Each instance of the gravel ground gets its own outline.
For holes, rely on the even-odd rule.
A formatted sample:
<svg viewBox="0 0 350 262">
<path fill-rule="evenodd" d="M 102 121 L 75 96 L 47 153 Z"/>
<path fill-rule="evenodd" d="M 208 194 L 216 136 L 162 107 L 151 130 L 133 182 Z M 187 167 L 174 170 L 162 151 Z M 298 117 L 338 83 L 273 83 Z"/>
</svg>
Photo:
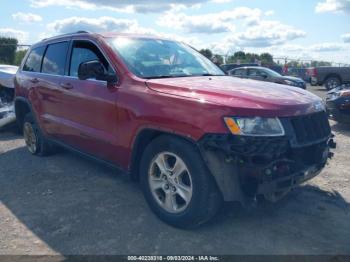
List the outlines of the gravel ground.
<svg viewBox="0 0 350 262">
<path fill-rule="evenodd" d="M 66 151 L 61 152 L 53 156 L 42 158 L 32 156 L 25 150 L 23 138 L 8 131 L 0 131 L 0 254 L 33 254 L 37 255 L 52 254 L 234 254 L 350 254 L 350 170 L 349 165 L 350 155 L 350 127 L 332 122 L 332 129 L 336 135 L 337 147 L 334 158 L 319 176 L 293 191 L 284 199 L 275 205 L 266 205 L 248 211 L 235 204 L 226 204 L 218 216 L 210 223 L 196 230 L 186 231 L 173 228 L 161 222 L 151 213 L 144 200 L 138 185 L 129 181 L 125 176 L 116 171 Z M 308 89 L 323 97 L 326 91 L 319 87 L 313 87 Z"/>
</svg>

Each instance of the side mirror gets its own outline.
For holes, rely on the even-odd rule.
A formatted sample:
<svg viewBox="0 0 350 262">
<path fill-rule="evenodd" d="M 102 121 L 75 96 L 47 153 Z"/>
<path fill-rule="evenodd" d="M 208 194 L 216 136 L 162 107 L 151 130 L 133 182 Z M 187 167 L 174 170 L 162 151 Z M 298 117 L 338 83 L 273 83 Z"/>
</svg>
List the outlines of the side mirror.
<svg viewBox="0 0 350 262">
<path fill-rule="evenodd" d="M 107 85 L 114 84 L 117 82 L 117 77 L 114 75 L 109 75 L 105 73 L 105 69 L 103 65 L 100 61 L 96 60 L 92 60 L 92 61 L 83 62 L 79 65 L 78 70 L 78 78 L 81 80 L 86 80 L 91 78 L 94 79 L 103 81 L 107 81 Z"/>
</svg>

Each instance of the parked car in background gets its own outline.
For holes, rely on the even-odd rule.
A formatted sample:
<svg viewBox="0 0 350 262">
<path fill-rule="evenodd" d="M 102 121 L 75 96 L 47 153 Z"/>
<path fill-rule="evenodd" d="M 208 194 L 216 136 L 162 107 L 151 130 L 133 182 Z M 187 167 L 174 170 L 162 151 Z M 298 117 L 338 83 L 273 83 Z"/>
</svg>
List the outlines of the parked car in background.
<svg viewBox="0 0 350 262">
<path fill-rule="evenodd" d="M 15 121 L 14 102 L 15 89 L 14 88 L 14 78 L 18 68 L 17 66 L 5 65 L 0 65 L 0 128 L 1 128 Z"/>
<path fill-rule="evenodd" d="M 326 105 L 327 111 L 330 117 L 339 122 L 348 123 L 350 123 L 350 85 L 344 85 L 331 90 L 327 93 L 326 101 Z"/>
<path fill-rule="evenodd" d="M 306 89 L 306 83 L 302 79 L 294 77 L 288 76 L 283 76 L 276 72 L 268 68 L 262 67 L 240 67 L 229 71 L 228 74 L 231 76 L 242 78 L 246 78 L 261 81 L 271 82 L 286 85 L 298 87 L 304 89 Z"/>
<path fill-rule="evenodd" d="M 220 67 L 227 75 L 229 71 L 236 68 L 240 67 L 249 66 L 259 66 L 258 64 L 252 63 L 247 63 L 241 64 L 232 63 L 228 64 L 224 64 L 220 65 Z"/>
<path fill-rule="evenodd" d="M 307 73 L 307 68 L 301 68 L 293 67 L 289 67 L 288 70 L 288 74 L 285 75 L 287 75 L 297 77 L 303 79 L 305 82 L 310 83 L 311 78 Z"/>
<path fill-rule="evenodd" d="M 119 167 L 140 183 L 149 206 L 158 217 L 170 224 L 184 228 L 197 226 L 207 221 L 217 213 L 223 201 L 237 201 L 246 206 L 255 203 L 257 197 L 262 197 L 270 201 L 278 201 L 294 187 L 319 174 L 331 156 L 330 150 L 334 145 L 326 112 L 321 99 L 306 91 L 292 87 L 278 88 L 273 83 L 243 80 L 225 75 L 216 65 L 186 44 L 156 37 L 109 33 L 101 34 L 79 32 L 46 39 L 32 46 L 24 59 L 15 79 L 16 92 L 15 107 L 17 120 L 22 129 L 28 151 L 34 155 L 48 155 L 58 145 Z"/>
<path fill-rule="evenodd" d="M 343 84 L 345 84 L 350 83 L 350 67 L 312 67 L 307 69 L 307 74 L 310 76 L 311 80 L 310 80 L 312 85 L 324 85 L 327 90 L 330 90 L 335 88 Z"/>
</svg>

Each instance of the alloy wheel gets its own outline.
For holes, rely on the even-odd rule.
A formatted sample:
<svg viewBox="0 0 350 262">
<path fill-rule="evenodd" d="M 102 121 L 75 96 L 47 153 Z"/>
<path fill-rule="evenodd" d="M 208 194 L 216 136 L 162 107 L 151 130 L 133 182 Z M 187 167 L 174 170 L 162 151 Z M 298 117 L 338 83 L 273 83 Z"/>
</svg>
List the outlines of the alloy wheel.
<svg viewBox="0 0 350 262">
<path fill-rule="evenodd" d="M 33 154 L 36 152 L 37 148 L 37 138 L 34 130 L 31 124 L 27 122 L 24 124 L 23 131 L 24 139 L 27 147 L 29 151 Z"/>
<path fill-rule="evenodd" d="M 184 161 L 176 154 L 168 152 L 161 152 L 155 156 L 151 162 L 148 174 L 148 180 L 151 192 L 157 203 L 166 211 L 172 213 L 179 213 L 186 209 L 190 202 L 192 197 L 193 188 L 191 175 Z"/>
<path fill-rule="evenodd" d="M 328 90 L 334 89 L 335 88 L 339 86 L 340 84 L 338 80 L 336 79 L 330 79 L 327 83 Z"/>
</svg>

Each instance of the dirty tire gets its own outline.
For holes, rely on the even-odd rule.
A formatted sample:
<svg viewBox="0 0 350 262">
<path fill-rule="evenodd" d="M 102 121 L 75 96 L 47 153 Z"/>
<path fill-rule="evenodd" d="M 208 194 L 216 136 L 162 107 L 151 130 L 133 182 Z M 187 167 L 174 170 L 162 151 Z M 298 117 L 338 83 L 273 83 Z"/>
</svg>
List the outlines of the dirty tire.
<svg viewBox="0 0 350 262">
<path fill-rule="evenodd" d="M 28 151 L 33 155 L 44 156 L 50 155 L 53 152 L 53 148 L 49 143 L 42 133 L 40 129 L 36 123 L 32 114 L 33 113 L 29 113 L 24 117 L 23 126 L 23 135 L 24 135 Z M 34 142 L 30 143 L 33 147 L 29 146 L 27 141 L 26 136 L 27 129 L 31 130 L 33 137 Z"/>
<path fill-rule="evenodd" d="M 205 164 L 200 155 L 197 148 L 189 142 L 179 138 L 168 135 L 162 135 L 151 142 L 146 148 L 142 156 L 140 168 L 140 182 L 147 202 L 152 210 L 160 219 L 173 226 L 181 228 L 194 228 L 210 220 L 217 212 L 221 206 L 223 200 L 215 181 Z M 179 157 L 185 163 L 191 178 L 192 191 L 191 198 L 184 210 L 175 213 L 167 211 L 164 207 L 161 206 L 155 197 L 150 185 L 149 179 L 150 175 L 149 172 L 154 163 L 154 159 L 163 152 L 169 152 Z"/>
<path fill-rule="evenodd" d="M 332 76 L 327 78 L 324 84 L 327 90 L 330 90 L 337 87 L 341 85 L 341 82 L 339 78 L 335 76 Z"/>
</svg>

